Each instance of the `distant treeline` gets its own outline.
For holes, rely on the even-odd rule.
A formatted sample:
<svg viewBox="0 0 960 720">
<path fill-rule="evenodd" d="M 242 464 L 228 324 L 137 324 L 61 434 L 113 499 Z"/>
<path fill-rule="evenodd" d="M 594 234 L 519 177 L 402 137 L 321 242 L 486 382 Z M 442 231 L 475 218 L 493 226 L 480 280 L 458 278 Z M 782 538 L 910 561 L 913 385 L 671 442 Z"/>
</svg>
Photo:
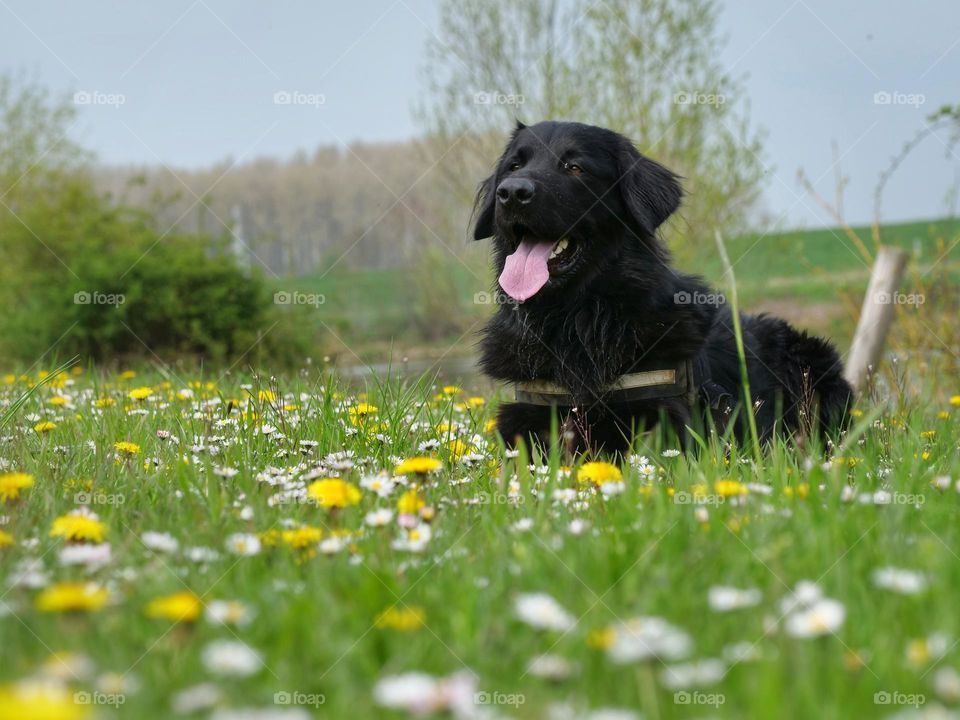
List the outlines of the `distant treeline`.
<svg viewBox="0 0 960 720">
<path fill-rule="evenodd" d="M 221 236 L 229 231 L 237 236 L 235 247 L 242 260 L 279 276 L 323 273 L 332 268 L 390 268 L 406 266 L 428 246 L 436 248 L 444 244 L 454 254 L 465 252 L 472 196 L 463 189 L 471 183 L 450 183 L 417 142 L 353 145 L 348 148 L 324 146 L 312 153 L 300 152 L 287 160 L 257 159 L 239 162 L 225 161 L 205 169 L 182 170 L 159 165 L 143 167 L 101 167 L 95 172 L 98 185 L 121 203 L 145 208 L 155 217 L 159 227 L 181 233 Z M 474 177 L 481 179 L 486 169 L 478 167 Z"/>
</svg>

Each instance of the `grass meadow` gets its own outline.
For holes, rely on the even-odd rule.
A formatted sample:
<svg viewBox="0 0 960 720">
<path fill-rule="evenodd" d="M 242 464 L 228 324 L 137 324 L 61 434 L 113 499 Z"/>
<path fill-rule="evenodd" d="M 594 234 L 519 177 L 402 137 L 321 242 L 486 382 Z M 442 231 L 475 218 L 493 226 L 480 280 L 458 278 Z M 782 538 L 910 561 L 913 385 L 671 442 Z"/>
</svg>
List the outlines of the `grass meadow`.
<svg viewBox="0 0 960 720">
<path fill-rule="evenodd" d="M 498 393 L 476 395 L 473 388 L 395 379 L 348 386 L 321 367 L 284 379 L 240 375 L 180 377 L 154 369 L 109 373 L 91 369 L 5 377 L 0 396 L 8 408 L 32 386 L 33 392 L 2 427 L 0 486 L 0 719 L 120 717 L 308 718 L 312 717 L 597 718 L 755 718 L 949 717 L 960 698 L 960 625 L 955 592 L 960 583 L 959 395 L 900 407 L 862 401 L 840 446 L 773 444 L 759 456 L 712 438 L 685 455 L 669 437 L 641 436 L 632 455 L 614 466 L 601 458 L 530 457 L 505 451 L 490 428 Z"/>
</svg>

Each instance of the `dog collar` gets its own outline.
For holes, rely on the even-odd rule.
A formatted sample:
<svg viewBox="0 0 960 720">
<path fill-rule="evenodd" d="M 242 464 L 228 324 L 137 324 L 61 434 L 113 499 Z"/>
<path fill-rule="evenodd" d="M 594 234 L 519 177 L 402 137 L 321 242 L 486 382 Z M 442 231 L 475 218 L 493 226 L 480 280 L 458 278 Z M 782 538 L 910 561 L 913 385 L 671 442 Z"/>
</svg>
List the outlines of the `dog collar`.
<svg viewBox="0 0 960 720">
<path fill-rule="evenodd" d="M 606 389 L 595 399 L 607 402 L 622 402 L 671 398 L 684 396 L 691 404 L 695 399 L 697 392 L 692 361 L 685 361 L 672 368 L 658 369 L 623 375 Z M 515 401 L 537 405 L 574 406 L 578 404 L 574 397 L 567 388 L 548 381 L 535 380 L 515 383 Z"/>
</svg>

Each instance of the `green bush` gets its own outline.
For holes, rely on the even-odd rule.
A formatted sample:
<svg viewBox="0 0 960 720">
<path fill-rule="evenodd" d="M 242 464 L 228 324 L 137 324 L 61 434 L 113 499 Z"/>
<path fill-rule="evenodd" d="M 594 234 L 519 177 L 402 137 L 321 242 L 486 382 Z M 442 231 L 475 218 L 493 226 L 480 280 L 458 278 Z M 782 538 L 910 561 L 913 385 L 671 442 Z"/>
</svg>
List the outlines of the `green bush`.
<svg viewBox="0 0 960 720">
<path fill-rule="evenodd" d="M 266 351 L 279 363 L 301 360 L 302 344 L 291 338 L 289 314 L 281 317 L 259 273 L 243 270 L 227 250 L 223 239 L 160 232 L 145 213 L 111 205 L 94 191 L 91 180 L 80 173 L 46 176 L 41 193 L 35 185 L 16 195 L 16 208 L 0 206 L 0 253 L 7 261 L 0 270 L 0 296 L 7 310 L 0 319 L 0 352 L 12 359 L 31 362 L 50 352 L 62 356 L 76 354 L 95 360 L 137 357 L 167 360 L 186 356 L 219 363 L 258 358 Z"/>
</svg>

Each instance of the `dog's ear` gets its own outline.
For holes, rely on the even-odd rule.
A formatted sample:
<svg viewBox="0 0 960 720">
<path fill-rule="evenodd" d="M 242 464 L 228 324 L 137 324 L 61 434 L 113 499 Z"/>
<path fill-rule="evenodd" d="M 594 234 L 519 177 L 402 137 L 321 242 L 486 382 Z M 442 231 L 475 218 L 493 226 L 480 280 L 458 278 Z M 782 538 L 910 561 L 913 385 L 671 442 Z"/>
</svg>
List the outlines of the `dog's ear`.
<svg viewBox="0 0 960 720">
<path fill-rule="evenodd" d="M 479 185 L 474 205 L 475 221 L 473 239 L 480 240 L 490 237 L 494 234 L 495 204 L 495 190 L 496 172 Z"/>
<path fill-rule="evenodd" d="M 679 206 L 683 193 L 679 177 L 667 168 L 639 153 L 630 141 L 624 140 L 619 153 L 620 188 L 625 205 L 633 217 L 647 233 L 652 234 Z"/>
</svg>

